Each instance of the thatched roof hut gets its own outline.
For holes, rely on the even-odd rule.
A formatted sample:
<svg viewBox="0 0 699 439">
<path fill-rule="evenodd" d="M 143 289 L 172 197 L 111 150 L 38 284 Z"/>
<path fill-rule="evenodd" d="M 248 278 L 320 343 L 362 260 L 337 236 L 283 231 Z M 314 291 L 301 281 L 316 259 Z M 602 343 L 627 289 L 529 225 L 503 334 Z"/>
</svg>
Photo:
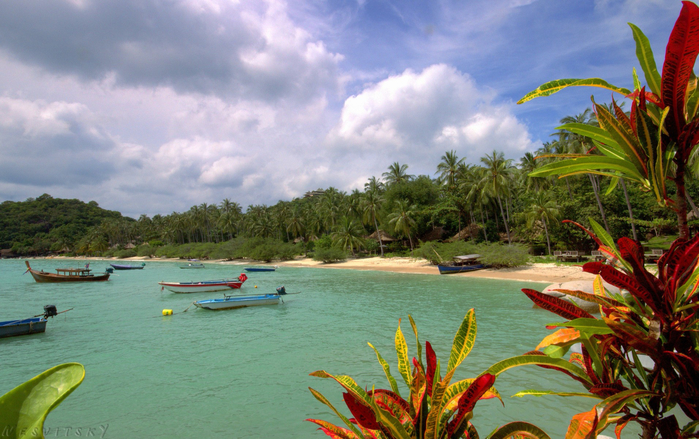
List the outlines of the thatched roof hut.
<svg viewBox="0 0 699 439">
<path fill-rule="evenodd" d="M 392 237 L 385 232 L 381 230 L 378 230 L 379 235 L 377 235 L 377 231 L 376 231 L 367 237 L 367 239 L 377 240 L 377 236 L 381 236 L 380 237 L 380 239 L 382 243 L 387 243 L 396 241 L 396 239 Z"/>
</svg>

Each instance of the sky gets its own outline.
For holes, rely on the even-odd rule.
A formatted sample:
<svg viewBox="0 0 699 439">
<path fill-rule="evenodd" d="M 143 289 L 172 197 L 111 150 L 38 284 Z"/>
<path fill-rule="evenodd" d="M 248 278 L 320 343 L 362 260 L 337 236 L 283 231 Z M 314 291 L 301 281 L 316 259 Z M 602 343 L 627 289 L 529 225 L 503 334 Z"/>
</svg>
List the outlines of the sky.
<svg viewBox="0 0 699 439">
<path fill-rule="evenodd" d="M 617 86 L 633 89 L 633 68 L 641 75 L 629 22 L 639 26 L 649 39 L 660 71 L 668 38 L 682 6 L 679 0 L 97 0 L 0 0 L 0 201 L 21 201 L 47 193 L 56 198 L 75 198 L 134 217 L 187 211 L 192 205 L 217 204 L 227 198 L 244 207 L 292 200 L 311 190 L 334 187 L 342 191 L 362 190 L 369 177 L 380 177 L 394 161 L 408 165 L 408 174 L 434 176 L 442 155 L 451 150 L 468 163 L 479 164 L 482 156 L 497 151 L 515 161 L 550 140 L 562 117 L 583 113 L 593 94 L 597 102 L 611 102 L 611 91 L 581 87 L 516 105 L 521 96 L 553 79 L 600 77 Z"/>
</svg>

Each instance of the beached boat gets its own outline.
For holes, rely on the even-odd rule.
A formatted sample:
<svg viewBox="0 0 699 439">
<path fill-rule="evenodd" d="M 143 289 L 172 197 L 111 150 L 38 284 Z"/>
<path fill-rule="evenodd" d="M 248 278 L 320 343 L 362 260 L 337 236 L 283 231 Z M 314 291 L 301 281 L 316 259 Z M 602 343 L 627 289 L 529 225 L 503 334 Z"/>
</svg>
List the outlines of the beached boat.
<svg viewBox="0 0 699 439">
<path fill-rule="evenodd" d="M 242 287 L 243 283 L 247 280 L 247 276 L 243 272 L 237 279 L 206 280 L 208 281 L 178 282 L 167 282 L 163 281 L 158 283 L 163 288 L 175 293 L 192 293 L 207 292 L 226 291 L 232 289 L 238 289 Z"/>
<path fill-rule="evenodd" d="M 455 256 L 452 263 L 442 263 L 438 264 L 438 267 L 440 274 L 449 274 L 473 271 L 485 268 L 485 265 L 478 260 L 482 255 L 474 254 L 469 255 Z"/>
<path fill-rule="evenodd" d="M 48 317 L 52 317 L 58 314 L 54 305 L 44 306 L 44 315 L 24 319 L 0 322 L 0 338 L 41 333 L 45 332 L 47 320 Z"/>
<path fill-rule="evenodd" d="M 279 266 L 275 266 L 271 267 L 248 267 L 244 269 L 245 271 L 250 272 L 275 272 L 278 267 Z"/>
<path fill-rule="evenodd" d="M 92 274 L 89 268 L 89 263 L 83 268 L 60 268 L 56 269 L 56 273 L 51 273 L 32 269 L 28 261 L 24 261 L 27 267 L 27 272 L 31 273 L 35 281 L 41 283 L 68 282 L 101 281 L 108 281 L 110 274 L 108 273 Z"/>
<path fill-rule="evenodd" d="M 196 269 L 205 268 L 204 264 L 200 263 L 189 263 L 189 264 L 181 266 L 179 267 L 182 269 Z"/>
<path fill-rule="evenodd" d="M 143 269 L 146 265 L 144 261 L 141 265 L 121 264 L 110 264 L 111 268 L 112 267 L 116 270 L 128 270 Z"/>
<path fill-rule="evenodd" d="M 219 310 L 240 308 L 254 306 L 271 305 L 275 305 L 279 303 L 283 295 L 292 294 L 299 294 L 297 293 L 286 293 L 284 287 L 277 288 L 277 293 L 257 295 L 249 295 L 239 296 L 235 295 L 227 296 L 224 293 L 224 298 L 220 299 L 215 299 L 203 300 L 194 302 L 194 305 L 200 308 L 211 310 Z"/>
</svg>

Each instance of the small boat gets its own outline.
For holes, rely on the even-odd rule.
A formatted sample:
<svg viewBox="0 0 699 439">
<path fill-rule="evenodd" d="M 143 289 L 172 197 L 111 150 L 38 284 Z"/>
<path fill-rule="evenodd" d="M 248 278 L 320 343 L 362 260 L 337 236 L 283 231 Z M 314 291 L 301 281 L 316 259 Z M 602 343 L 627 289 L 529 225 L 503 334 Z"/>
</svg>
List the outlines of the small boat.
<svg viewBox="0 0 699 439">
<path fill-rule="evenodd" d="M 275 266 L 271 267 L 248 267 L 244 269 L 245 271 L 250 272 L 275 272 L 278 267 L 279 266 Z"/>
<path fill-rule="evenodd" d="M 190 293 L 209 292 L 224 291 L 232 289 L 237 289 L 241 288 L 243 283 L 247 280 L 247 276 L 243 273 L 236 279 L 228 279 L 186 282 L 167 282 L 163 281 L 158 283 L 163 288 L 175 293 Z"/>
<path fill-rule="evenodd" d="M 141 265 L 121 264 L 110 264 L 111 268 L 112 267 L 116 270 L 128 270 L 143 269 L 146 265 L 144 261 Z"/>
<path fill-rule="evenodd" d="M 204 264 L 200 263 L 189 263 L 189 264 L 181 266 L 179 267 L 182 269 L 196 269 L 205 268 Z"/>
<path fill-rule="evenodd" d="M 24 261 L 27 267 L 27 272 L 31 273 L 36 282 L 43 283 L 65 282 L 88 281 L 108 281 L 110 274 L 108 273 L 92 274 L 89 268 L 89 263 L 83 268 L 60 268 L 56 269 L 56 273 L 51 273 L 32 269 L 28 261 Z"/>
<path fill-rule="evenodd" d="M 17 320 L 0 322 L 0 338 L 41 333 L 45 332 L 47 320 L 48 317 L 52 317 L 58 314 L 54 305 L 46 305 L 44 308 L 44 316 L 35 316 L 35 317 Z"/>
<path fill-rule="evenodd" d="M 442 263 L 438 264 L 438 267 L 440 274 L 449 274 L 473 271 L 486 268 L 484 264 L 477 260 L 483 256 L 477 254 L 470 254 L 472 255 L 455 256 L 452 263 Z"/>
<path fill-rule="evenodd" d="M 283 295 L 292 294 L 299 294 L 297 293 L 286 293 L 284 287 L 277 288 L 277 293 L 257 295 L 231 296 L 226 296 L 224 293 L 224 298 L 220 299 L 215 299 L 203 300 L 194 302 L 194 305 L 202 309 L 215 310 L 233 309 L 238 308 L 254 306 L 271 305 L 275 305 L 279 303 Z"/>
</svg>

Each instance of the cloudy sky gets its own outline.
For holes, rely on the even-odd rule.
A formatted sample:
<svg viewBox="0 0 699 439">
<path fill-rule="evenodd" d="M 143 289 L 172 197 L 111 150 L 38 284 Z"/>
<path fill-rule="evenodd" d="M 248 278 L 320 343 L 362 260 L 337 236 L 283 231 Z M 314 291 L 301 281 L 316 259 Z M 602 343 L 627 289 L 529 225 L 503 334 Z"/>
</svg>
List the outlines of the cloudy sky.
<svg viewBox="0 0 699 439">
<path fill-rule="evenodd" d="M 616 85 L 632 88 L 632 67 L 638 68 L 633 38 L 627 21 L 638 25 L 650 39 L 660 69 L 668 36 L 681 8 L 680 0 L 153 0 L 0 0 L 0 200 L 20 201 L 46 193 L 55 197 L 97 201 L 100 206 L 134 217 L 184 211 L 199 203 L 219 204 L 226 197 L 243 205 L 269 204 L 302 196 L 306 191 L 333 186 L 344 191 L 361 188 L 370 176 L 380 177 L 394 161 L 409 165 L 408 173 L 434 175 L 441 156 L 451 149 L 472 164 L 494 149 L 515 160 L 547 141 L 562 117 L 585 111 L 593 93 L 598 101 L 609 102 L 611 93 L 584 87 L 516 106 L 519 97 L 552 79 L 601 77 Z"/>
</svg>

